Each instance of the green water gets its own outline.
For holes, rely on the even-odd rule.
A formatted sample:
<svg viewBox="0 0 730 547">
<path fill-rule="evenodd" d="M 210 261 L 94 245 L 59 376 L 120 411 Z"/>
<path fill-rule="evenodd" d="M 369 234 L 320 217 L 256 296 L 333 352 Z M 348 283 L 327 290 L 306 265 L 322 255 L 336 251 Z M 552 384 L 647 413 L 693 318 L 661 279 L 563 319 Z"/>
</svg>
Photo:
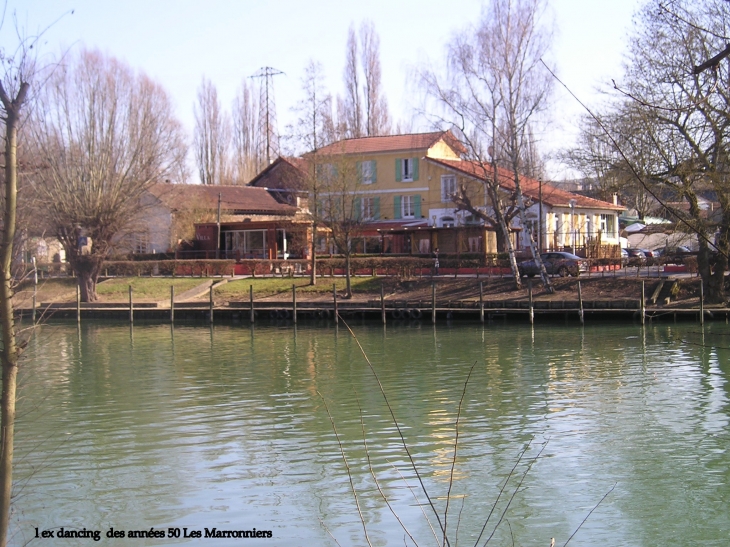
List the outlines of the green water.
<svg viewBox="0 0 730 547">
<path fill-rule="evenodd" d="M 45 325 L 31 341 L 22 370 L 16 445 L 16 497 L 13 515 L 13 545 L 154 545 L 335 545 L 367 545 L 351 489 L 354 487 L 372 545 L 414 545 L 393 515 L 394 511 L 420 546 L 440 544 L 443 535 L 402 444 L 377 380 L 349 332 L 328 324 L 289 326 L 179 326 L 107 324 Z M 729 328 L 725 325 L 596 326 L 454 325 L 405 325 L 394 327 L 359 323 L 353 327 L 379 378 L 423 483 L 453 545 L 473 545 L 483 527 L 480 546 L 493 534 L 490 545 L 548 546 L 552 537 L 560 547 L 578 529 L 569 546 L 610 546 L 726 545 L 730 532 Z M 272 539 L 107 539 L 105 532 L 114 530 L 208 530 L 271 530 Z M 36 531 L 59 529 L 101 530 L 102 539 L 34 539 Z M 458 454 L 452 473 L 457 412 L 464 393 L 459 422 Z"/>
</svg>

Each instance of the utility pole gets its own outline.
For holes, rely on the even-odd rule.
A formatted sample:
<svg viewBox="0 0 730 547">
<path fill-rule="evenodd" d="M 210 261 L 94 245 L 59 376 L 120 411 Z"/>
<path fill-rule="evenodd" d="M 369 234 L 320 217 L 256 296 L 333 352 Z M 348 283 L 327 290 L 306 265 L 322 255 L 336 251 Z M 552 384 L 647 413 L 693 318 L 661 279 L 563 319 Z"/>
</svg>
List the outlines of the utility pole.
<svg viewBox="0 0 730 547">
<path fill-rule="evenodd" d="M 276 110 L 273 85 L 273 77 L 285 73 L 269 66 L 262 68 L 250 78 L 263 78 L 264 82 L 260 89 L 261 96 L 260 101 L 261 112 L 259 118 L 261 126 L 260 133 L 265 136 L 265 152 L 267 163 L 269 166 L 279 154 L 279 137 L 276 125 Z"/>
</svg>

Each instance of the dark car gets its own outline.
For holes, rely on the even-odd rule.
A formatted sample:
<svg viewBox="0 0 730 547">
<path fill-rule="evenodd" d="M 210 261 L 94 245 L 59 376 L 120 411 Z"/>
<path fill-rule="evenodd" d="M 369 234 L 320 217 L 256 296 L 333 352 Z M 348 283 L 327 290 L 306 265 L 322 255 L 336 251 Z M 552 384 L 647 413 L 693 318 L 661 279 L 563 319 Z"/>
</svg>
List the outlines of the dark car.
<svg viewBox="0 0 730 547">
<path fill-rule="evenodd" d="M 664 264 L 683 264 L 686 258 L 696 255 L 688 248 L 684 246 L 678 246 L 672 247 L 669 246 L 653 251 L 660 256 Z"/>
<path fill-rule="evenodd" d="M 588 262 L 576 255 L 566 252 L 548 252 L 540 255 L 547 272 L 550 275 L 557 275 L 564 277 L 570 275 L 576 277 L 582 272 L 588 272 Z M 525 276 L 532 277 L 540 274 L 540 269 L 534 260 L 528 260 L 518 264 L 518 268 L 521 276 Z"/>
<path fill-rule="evenodd" d="M 628 248 L 624 250 L 626 250 L 628 257 L 628 265 L 637 266 L 641 265 L 646 263 L 647 259 L 651 257 L 653 254 L 644 249 L 634 248 Z"/>
</svg>

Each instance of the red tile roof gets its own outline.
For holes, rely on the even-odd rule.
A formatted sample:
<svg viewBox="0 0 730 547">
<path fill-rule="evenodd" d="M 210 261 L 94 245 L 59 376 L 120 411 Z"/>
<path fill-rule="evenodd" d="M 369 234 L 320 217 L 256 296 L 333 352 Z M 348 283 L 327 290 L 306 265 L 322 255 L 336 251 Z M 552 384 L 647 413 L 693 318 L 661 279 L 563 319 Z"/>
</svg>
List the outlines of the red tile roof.
<svg viewBox="0 0 730 547">
<path fill-rule="evenodd" d="M 394 152 L 412 150 L 426 150 L 442 139 L 458 154 L 466 152 L 463 146 L 450 131 L 439 131 L 427 133 L 366 137 L 341 140 L 320 149 L 317 153 L 326 154 L 363 154 L 385 152 Z"/>
<path fill-rule="evenodd" d="M 203 185 L 187 184 L 166 184 L 160 183 L 152 186 L 149 191 L 165 205 L 173 210 L 186 209 L 202 209 L 213 210 L 217 209 L 219 194 L 221 198 L 221 209 L 228 213 L 243 214 L 260 214 L 295 215 L 296 207 L 280 203 L 274 199 L 266 189 L 246 186 Z"/>
<path fill-rule="evenodd" d="M 543 182 L 542 187 L 542 202 L 550 206 L 570 207 L 570 200 L 574 200 L 577 208 L 607 209 L 620 211 L 625 210 L 624 206 L 618 205 L 567 191 Z M 428 161 L 439 164 L 478 179 L 494 176 L 491 165 L 469 160 L 446 160 L 427 158 Z M 540 182 L 530 177 L 521 177 L 520 185 L 523 195 L 533 200 L 538 200 L 540 192 L 539 188 Z M 508 170 L 498 167 L 497 174 L 500 186 L 507 191 L 514 191 L 515 187 L 513 174 Z"/>
</svg>

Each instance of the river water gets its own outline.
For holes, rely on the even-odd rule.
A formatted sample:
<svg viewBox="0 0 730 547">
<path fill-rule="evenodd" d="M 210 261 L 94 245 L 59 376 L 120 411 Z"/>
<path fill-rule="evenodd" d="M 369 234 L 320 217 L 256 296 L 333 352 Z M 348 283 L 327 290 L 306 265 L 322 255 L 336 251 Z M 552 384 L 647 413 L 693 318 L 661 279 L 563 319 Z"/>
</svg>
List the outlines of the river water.
<svg viewBox="0 0 730 547">
<path fill-rule="evenodd" d="M 337 545 L 367 545 L 360 513 L 372 545 L 441 545 L 445 526 L 450 544 L 515 546 L 562 546 L 574 532 L 570 545 L 601 546 L 727 545 L 730 534 L 730 330 L 725 323 L 636 325 L 553 325 L 407 324 L 384 327 L 359 321 L 352 327 L 357 337 L 331 324 L 178 326 L 154 324 L 49 324 L 40 329 L 29 344 L 21 370 L 12 545 L 156 545 Z M 271 531 L 271 539 L 183 538 L 207 529 Z M 101 539 L 57 539 L 58 529 L 101 532 Z M 164 531 L 165 538 L 132 539 L 130 531 Z M 126 535 L 124 540 L 105 537 L 111 528 Z M 33 539 L 45 530 L 55 533 L 54 539 Z"/>
</svg>

